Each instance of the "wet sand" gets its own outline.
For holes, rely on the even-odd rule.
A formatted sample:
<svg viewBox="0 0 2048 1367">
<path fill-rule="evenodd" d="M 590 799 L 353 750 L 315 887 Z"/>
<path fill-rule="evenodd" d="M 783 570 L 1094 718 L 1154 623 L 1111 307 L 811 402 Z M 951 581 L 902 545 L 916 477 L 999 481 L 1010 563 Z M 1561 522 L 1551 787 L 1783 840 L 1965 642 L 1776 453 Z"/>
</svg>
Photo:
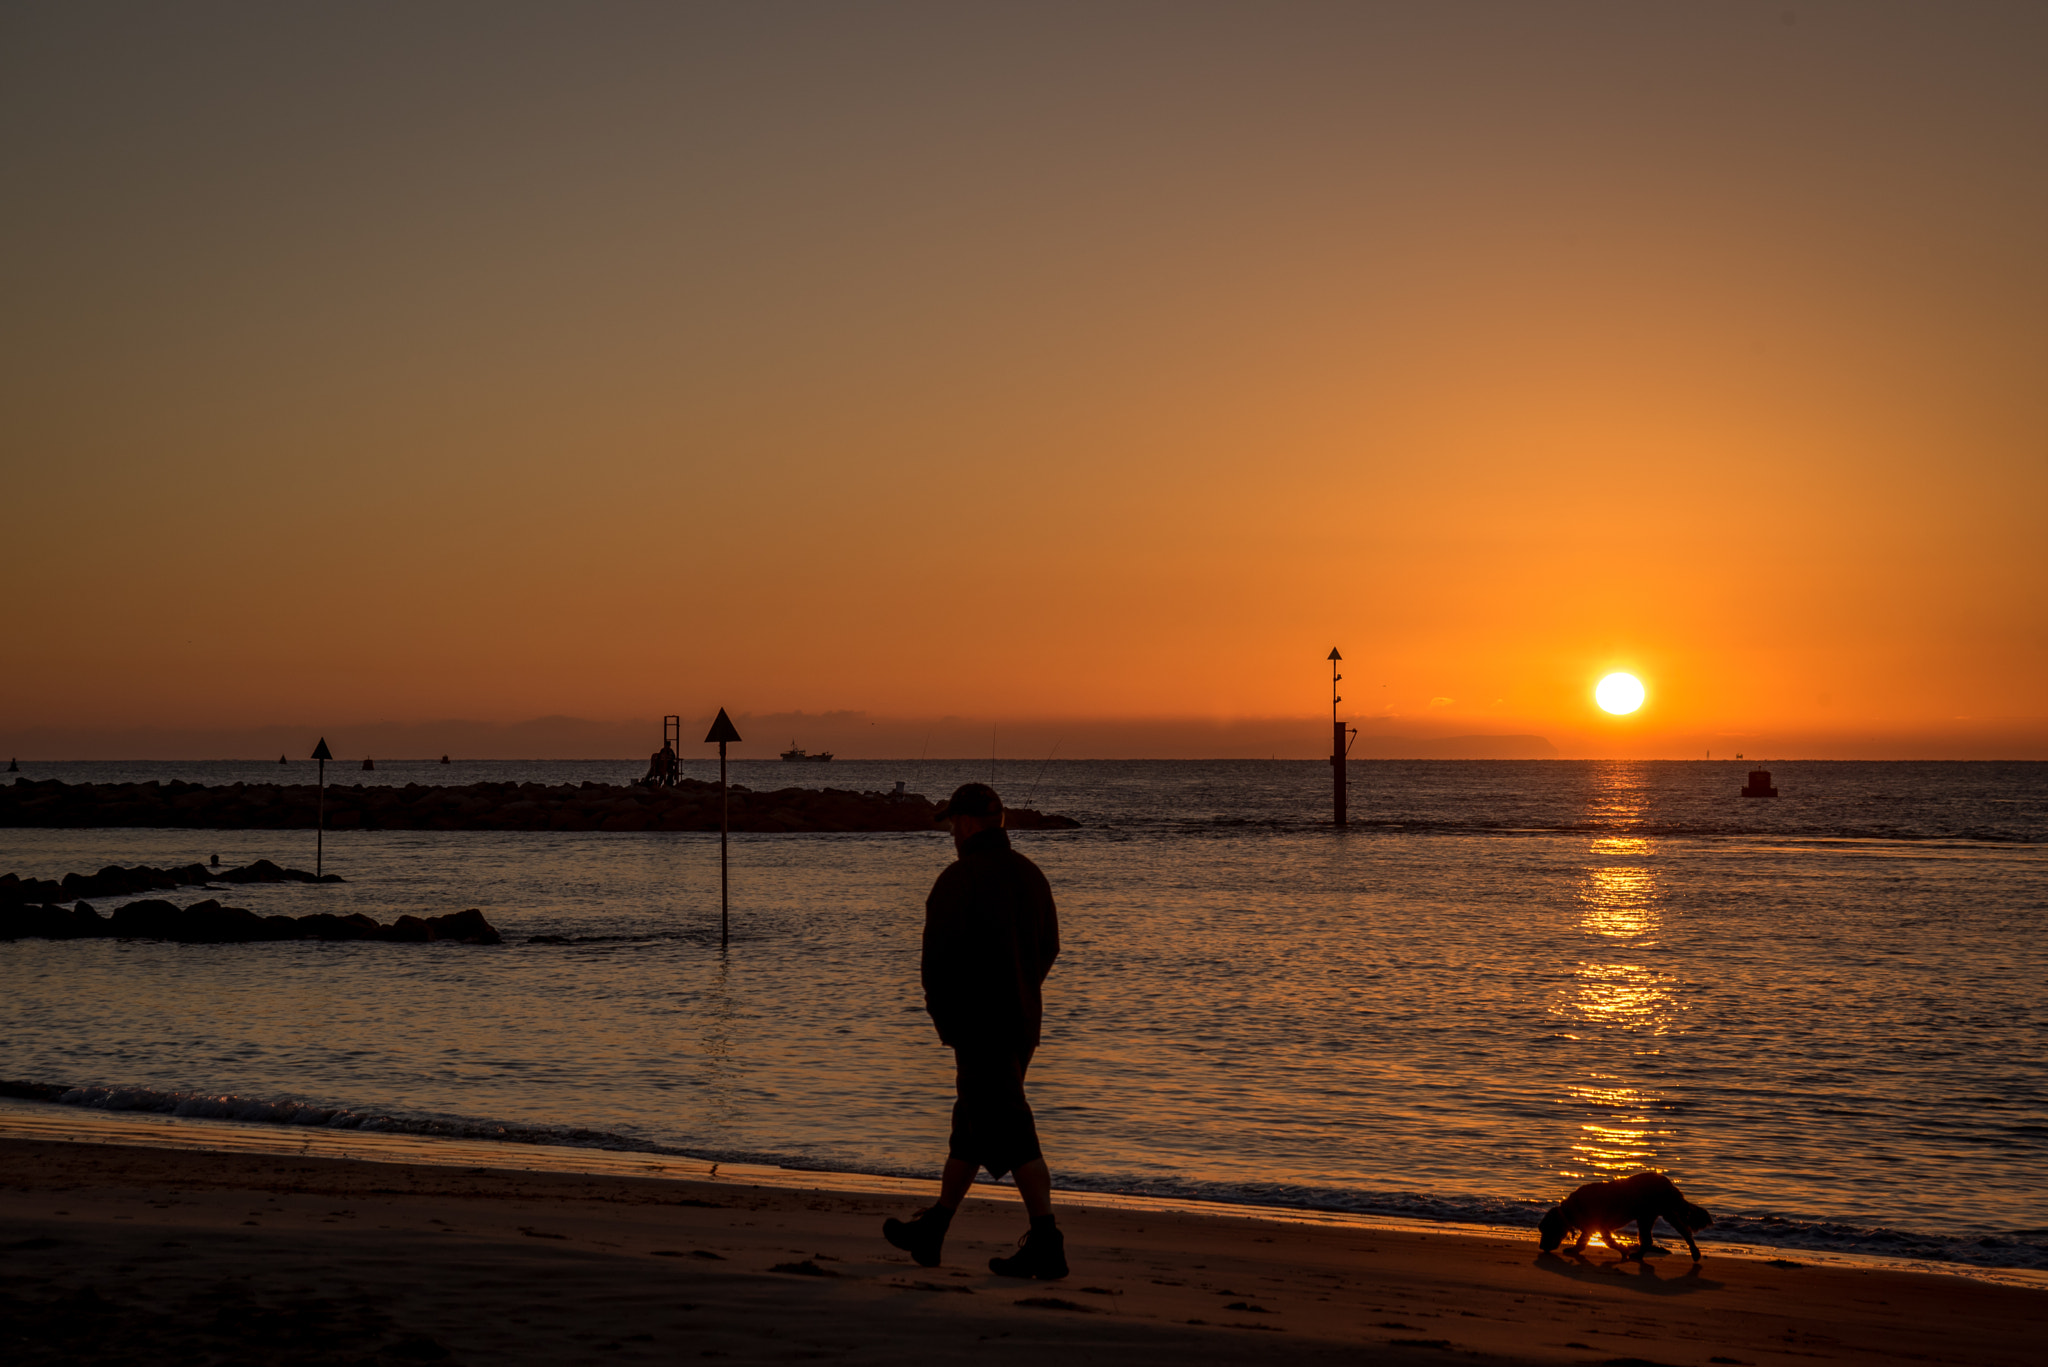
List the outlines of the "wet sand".
<svg viewBox="0 0 2048 1367">
<path fill-rule="evenodd" d="M 972 1199 L 955 1224 L 944 1267 L 924 1271 L 878 1239 L 879 1220 L 912 1205 L 896 1192 L 814 1189 L 792 1172 L 775 1184 L 327 1158 L 106 1142 L 0 1137 L 0 1341 L 10 1362 L 664 1362 L 684 1358 L 874 1362 L 1021 1361 L 1210 1363 L 1281 1353 L 1303 1361 L 1741 1364 L 1840 1362 L 2036 1363 L 2048 1319 L 2043 1290 L 1860 1266 L 1795 1266 L 1710 1254 L 1697 1271 L 1682 1250 L 1637 1267 L 1603 1253 L 1582 1261 L 1540 1255 L 1530 1239 L 1284 1222 L 1181 1208 L 1073 1207 L 1062 1213 L 1074 1274 L 1058 1284 L 1008 1282 L 985 1271 L 988 1256 L 1008 1249 L 1024 1223 L 1014 1199 Z"/>
</svg>

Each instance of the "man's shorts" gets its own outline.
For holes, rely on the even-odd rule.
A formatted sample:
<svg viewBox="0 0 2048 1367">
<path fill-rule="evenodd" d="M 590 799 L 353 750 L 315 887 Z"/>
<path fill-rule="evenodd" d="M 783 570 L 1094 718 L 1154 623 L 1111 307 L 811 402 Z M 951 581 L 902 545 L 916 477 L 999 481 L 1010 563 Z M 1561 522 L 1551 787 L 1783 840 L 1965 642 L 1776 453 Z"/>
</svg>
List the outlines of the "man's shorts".
<svg viewBox="0 0 2048 1367">
<path fill-rule="evenodd" d="M 996 1179 L 1042 1155 L 1034 1119 L 1025 1096 L 1023 1083 L 1033 1052 L 1029 1047 L 977 1046 L 955 1047 L 957 1101 L 953 1111 L 948 1156 L 986 1169 Z"/>
</svg>

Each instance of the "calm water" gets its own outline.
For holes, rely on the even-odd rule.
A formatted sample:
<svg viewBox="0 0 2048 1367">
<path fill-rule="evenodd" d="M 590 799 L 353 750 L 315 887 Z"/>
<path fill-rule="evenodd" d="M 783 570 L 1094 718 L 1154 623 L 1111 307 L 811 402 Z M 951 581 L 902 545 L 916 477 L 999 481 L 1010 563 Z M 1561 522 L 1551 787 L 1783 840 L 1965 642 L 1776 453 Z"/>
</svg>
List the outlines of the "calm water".
<svg viewBox="0 0 2048 1367">
<path fill-rule="evenodd" d="M 1034 1099 L 1056 1173 L 1072 1185 L 1522 1221 L 1580 1181 L 1655 1164 L 1722 1216 L 1728 1236 L 2048 1268 L 2048 947 L 2048 764 L 1776 764 L 1777 802 L 1741 800 L 1742 763 L 1415 762 L 1354 765 L 1354 830 L 1322 827 L 1329 778 L 1321 763 L 1051 762 L 998 764 L 1006 797 L 1083 818 L 1083 831 L 1018 835 L 1059 894 L 1066 948 L 1048 987 L 1048 1040 L 1034 1071 Z M 924 1174 L 942 1151 L 951 1074 L 920 1007 L 916 960 L 923 894 L 952 851 L 945 836 L 736 836 L 733 947 L 718 952 L 716 836 L 376 832 L 329 835 L 328 860 L 347 885 L 237 888 L 227 900 L 263 912 L 484 910 L 511 940 L 504 948 L 23 942 L 0 945 L 0 1077 L 125 1090 L 112 1105 L 602 1142 L 829 1167 Z M 0 831 L 0 868 L 44 877 L 116 862 L 311 860 L 308 832 Z M 946 790 L 989 764 L 737 764 L 736 782 Z M 346 782 L 621 779 L 638 764 L 330 766 Z M 279 765 L 29 766 L 27 777 L 277 779 Z"/>
</svg>

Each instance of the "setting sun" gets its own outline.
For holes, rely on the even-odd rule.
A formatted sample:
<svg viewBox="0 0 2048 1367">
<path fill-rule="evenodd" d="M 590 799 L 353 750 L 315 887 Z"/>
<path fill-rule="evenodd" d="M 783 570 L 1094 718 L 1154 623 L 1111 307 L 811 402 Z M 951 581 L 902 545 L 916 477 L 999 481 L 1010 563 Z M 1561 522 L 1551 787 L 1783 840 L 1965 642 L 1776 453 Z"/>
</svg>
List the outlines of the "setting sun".
<svg viewBox="0 0 2048 1367">
<path fill-rule="evenodd" d="M 1614 673 L 1603 678 L 1595 688 L 1595 697 L 1598 705 L 1607 712 L 1618 715 L 1632 713 L 1641 707 L 1645 697 L 1644 685 L 1634 676 L 1627 673 Z"/>
</svg>

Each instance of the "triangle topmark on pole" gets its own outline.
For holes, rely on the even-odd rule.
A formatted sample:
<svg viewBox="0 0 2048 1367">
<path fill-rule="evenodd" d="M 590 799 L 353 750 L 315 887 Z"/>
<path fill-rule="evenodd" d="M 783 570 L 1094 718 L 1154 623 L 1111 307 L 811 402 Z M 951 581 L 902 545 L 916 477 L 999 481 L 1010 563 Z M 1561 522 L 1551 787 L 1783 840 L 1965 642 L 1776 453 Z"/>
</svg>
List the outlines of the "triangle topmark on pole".
<svg viewBox="0 0 2048 1367">
<path fill-rule="evenodd" d="M 321 877 L 324 851 L 324 763 L 333 757 L 323 736 L 311 756 L 318 762 L 318 805 L 316 821 L 316 878 Z"/>
<path fill-rule="evenodd" d="M 729 803 L 726 772 L 727 742 L 737 743 L 742 739 L 727 714 L 725 709 L 721 707 L 704 743 L 717 743 L 719 747 L 721 806 L 720 872 L 721 876 L 721 950 L 726 949 L 729 939 L 729 890 L 728 867 Z"/>
</svg>

